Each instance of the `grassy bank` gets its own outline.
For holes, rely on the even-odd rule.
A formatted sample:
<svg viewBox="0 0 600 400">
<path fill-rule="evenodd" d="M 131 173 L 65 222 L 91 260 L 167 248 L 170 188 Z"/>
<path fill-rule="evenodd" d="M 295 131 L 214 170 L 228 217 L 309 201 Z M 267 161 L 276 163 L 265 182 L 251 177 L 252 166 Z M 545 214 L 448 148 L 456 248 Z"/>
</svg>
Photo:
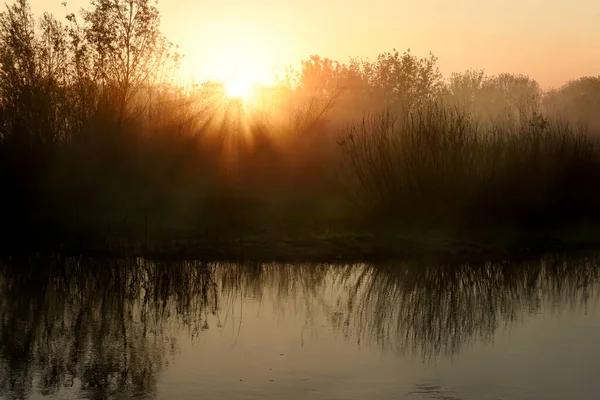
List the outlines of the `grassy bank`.
<svg viewBox="0 0 600 400">
<path fill-rule="evenodd" d="M 2 246 L 3 254 L 14 256 L 33 253 L 50 254 L 58 253 L 77 256 L 81 255 L 103 257 L 137 257 L 141 256 L 159 259 L 178 260 L 198 259 L 216 261 L 295 262 L 368 262 L 398 260 L 462 260 L 466 261 L 501 260 L 510 257 L 536 256 L 555 251 L 570 253 L 587 252 L 597 250 L 600 240 L 597 230 L 582 230 L 567 232 L 490 232 L 479 236 L 450 235 L 436 231 L 404 232 L 392 231 L 372 233 L 349 232 L 299 233 L 292 235 L 281 232 L 269 235 L 234 234 L 217 236 L 198 234 L 165 237 L 162 241 L 155 238 L 146 240 L 139 236 L 127 237 L 107 234 L 94 237 L 80 236 L 75 239 L 56 241 L 20 242 Z"/>
</svg>

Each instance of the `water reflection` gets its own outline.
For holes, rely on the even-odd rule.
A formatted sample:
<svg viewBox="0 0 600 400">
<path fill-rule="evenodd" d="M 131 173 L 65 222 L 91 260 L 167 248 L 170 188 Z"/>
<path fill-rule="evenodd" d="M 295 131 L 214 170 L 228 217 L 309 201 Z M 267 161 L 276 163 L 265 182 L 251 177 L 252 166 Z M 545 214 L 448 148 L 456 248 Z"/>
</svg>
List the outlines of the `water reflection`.
<svg viewBox="0 0 600 400">
<path fill-rule="evenodd" d="M 35 393 L 57 395 L 70 388 L 86 398 L 101 399 L 115 397 L 152 397 L 156 392 L 159 373 L 175 358 L 176 336 L 183 330 L 194 338 L 207 330 L 219 330 L 236 307 L 250 300 L 272 305 L 279 315 L 302 311 L 308 325 L 324 320 L 343 338 L 406 356 L 418 356 L 428 360 L 441 356 L 452 356 L 474 340 L 492 340 L 497 331 L 539 311 L 544 304 L 562 307 L 589 307 L 597 302 L 598 262 L 593 258 L 566 259 L 555 255 L 532 261 L 472 264 L 445 264 L 399 263 L 384 265 L 322 265 L 220 264 L 196 262 L 166 262 L 141 259 L 111 260 L 54 257 L 4 260 L 0 265 L 0 397 L 26 398 Z M 244 319 L 238 319 L 240 333 Z"/>
<path fill-rule="evenodd" d="M 508 326 L 539 310 L 542 304 L 556 304 L 562 306 L 586 306 L 591 299 L 597 300 L 598 262 L 590 259 L 568 260 L 556 257 L 547 257 L 536 261 L 452 265 L 448 264 L 424 265 L 406 263 L 400 266 L 393 264 L 383 266 L 343 267 L 334 273 L 336 284 L 347 288 L 337 297 L 336 306 L 330 313 L 337 327 L 349 336 L 375 343 L 394 352 L 421 356 L 427 358 L 442 355 L 449 356 L 459 351 L 466 344 L 474 340 L 491 340 L 495 332 L 502 326 Z"/>
</svg>

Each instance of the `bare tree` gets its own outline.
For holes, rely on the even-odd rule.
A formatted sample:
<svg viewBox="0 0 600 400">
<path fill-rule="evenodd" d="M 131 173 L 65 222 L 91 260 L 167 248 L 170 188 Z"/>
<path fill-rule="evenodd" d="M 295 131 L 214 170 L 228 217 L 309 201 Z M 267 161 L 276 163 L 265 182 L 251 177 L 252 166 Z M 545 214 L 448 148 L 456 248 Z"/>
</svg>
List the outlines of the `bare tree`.
<svg viewBox="0 0 600 400">
<path fill-rule="evenodd" d="M 169 52 L 172 46 L 162 35 L 159 29 L 160 19 L 156 3 L 146 0 L 92 0 L 91 9 L 83 12 L 85 37 L 91 48 L 95 74 L 95 78 L 111 96 L 116 95 L 118 100 L 118 121 L 120 125 L 133 97 L 144 87 L 158 76 L 157 71 L 166 57 L 178 61 L 178 55 Z"/>
<path fill-rule="evenodd" d="M 31 124 L 35 122 L 34 117 L 34 103 L 36 99 L 35 91 L 39 73 L 36 57 L 36 49 L 35 22 L 27 0 L 19 0 L 7 7 L 5 11 L 0 14 L 0 94 L 2 110 L 2 138 L 16 140 L 26 143 L 31 142 L 36 134 L 35 129 Z"/>
</svg>

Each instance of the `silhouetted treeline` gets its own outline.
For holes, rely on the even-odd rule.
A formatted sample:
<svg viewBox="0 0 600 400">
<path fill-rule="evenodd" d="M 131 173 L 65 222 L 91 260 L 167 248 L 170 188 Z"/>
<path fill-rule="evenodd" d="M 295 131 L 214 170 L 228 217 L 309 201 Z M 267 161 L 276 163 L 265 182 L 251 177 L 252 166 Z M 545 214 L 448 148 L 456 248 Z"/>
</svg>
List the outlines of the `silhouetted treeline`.
<svg viewBox="0 0 600 400">
<path fill-rule="evenodd" d="M 484 232 L 499 232 L 506 236 L 584 231 L 598 221 L 600 163 L 597 132 L 600 126 L 596 111 L 600 97 L 598 78 L 585 77 L 546 93 L 530 77 L 508 74 L 487 77 L 482 71 L 469 71 L 444 79 L 437 68 L 435 55 L 420 59 L 409 53 L 387 52 L 372 60 L 353 59 L 346 64 L 314 56 L 280 78 L 276 87 L 258 89 L 247 102 L 226 98 L 222 82 L 183 86 L 173 83 L 181 57 L 176 47 L 161 34 L 158 8 L 149 0 L 92 0 L 88 8 L 61 21 L 48 14 L 35 19 L 26 0 L 17 0 L 0 15 L 0 208 L 2 244 L 13 250 L 16 245 L 118 247 L 124 243 L 147 246 L 201 238 L 208 242 L 220 238 L 277 238 L 322 233 L 439 231 L 451 235 L 480 235 Z"/>
</svg>

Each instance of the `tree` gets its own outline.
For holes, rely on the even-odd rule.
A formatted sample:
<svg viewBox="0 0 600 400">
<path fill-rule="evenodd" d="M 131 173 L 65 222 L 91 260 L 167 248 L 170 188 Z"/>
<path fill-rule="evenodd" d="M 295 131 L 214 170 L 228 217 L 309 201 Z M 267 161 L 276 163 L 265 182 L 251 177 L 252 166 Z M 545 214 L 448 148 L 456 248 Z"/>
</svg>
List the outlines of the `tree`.
<svg viewBox="0 0 600 400">
<path fill-rule="evenodd" d="M 20 141 L 22 143 L 30 143 L 34 140 L 34 136 L 39 133 L 34 125 L 37 121 L 35 113 L 36 90 L 39 82 L 39 67 L 36 57 L 37 43 L 35 33 L 35 22 L 27 0 L 19 0 L 7 7 L 5 11 L 0 14 L 0 93 L 2 112 L 2 131 L 1 135 L 3 139 Z"/>
<path fill-rule="evenodd" d="M 174 46 L 164 38 L 159 29 L 160 23 L 159 12 L 155 3 L 148 0 L 92 0 L 91 9 L 83 12 L 85 41 L 89 42 L 95 74 L 94 80 L 100 83 L 106 94 L 111 97 L 116 95 L 118 107 L 118 121 L 120 126 L 132 100 L 144 86 L 149 87 L 159 75 L 158 71 L 170 61 L 178 62 L 179 54 L 171 51 Z"/>
<path fill-rule="evenodd" d="M 524 75 L 506 73 L 490 76 L 486 76 L 482 70 L 468 70 L 464 72 L 451 74 L 445 88 L 444 99 L 451 104 L 461 107 L 479 117 L 494 119 L 499 116 L 508 113 L 528 113 L 538 110 L 541 98 L 541 92 L 538 82 Z"/>
<path fill-rule="evenodd" d="M 338 102 L 345 89 L 343 77 L 347 69 L 345 65 L 327 58 L 322 58 L 316 54 L 305 60 L 301 61 L 301 70 L 288 69 L 284 78 L 280 82 L 295 94 L 289 100 L 290 111 L 293 119 L 294 129 L 298 132 L 306 132 L 323 122 L 323 120 Z"/>
<path fill-rule="evenodd" d="M 443 86 L 442 76 L 437 65 L 437 58 L 432 53 L 426 58 L 418 58 L 410 53 L 410 49 L 401 55 L 395 48 L 393 51 L 380 54 L 376 62 L 364 64 L 363 69 L 370 86 L 376 90 L 383 99 L 386 105 L 394 107 L 404 107 L 410 109 L 439 95 Z"/>
<path fill-rule="evenodd" d="M 442 75 L 436 65 L 437 59 L 434 55 L 420 59 L 410 54 L 410 49 L 402 54 L 393 49 L 393 52 L 383 53 L 379 55 L 376 61 L 372 61 L 354 58 L 347 64 L 313 55 L 309 60 L 303 61 L 301 71 L 296 74 L 296 85 L 302 95 L 310 97 L 305 115 L 310 120 L 317 120 L 336 105 L 335 114 L 347 118 L 353 118 L 358 115 L 376 113 L 380 112 L 384 109 L 392 109 L 403 108 L 411 110 L 440 95 L 443 87 Z"/>
<path fill-rule="evenodd" d="M 484 111 L 493 115 L 504 112 L 519 112 L 525 110 L 537 110 L 541 97 L 541 91 L 538 82 L 527 76 L 519 74 L 502 73 L 498 75 L 487 77 L 483 81 L 480 92 L 477 99 L 480 103 Z"/>
<path fill-rule="evenodd" d="M 570 123 L 587 125 L 591 130 L 600 130 L 600 118 L 597 113 L 600 108 L 600 76 L 594 77 L 583 77 L 579 79 L 570 81 L 566 84 L 558 89 L 551 90 L 544 96 L 543 103 L 546 111 L 556 115 Z"/>
<path fill-rule="evenodd" d="M 485 79 L 485 75 L 483 70 L 475 70 L 471 69 L 461 73 L 452 73 L 449 78 L 447 85 L 445 89 L 446 93 L 446 99 L 455 104 L 470 110 L 474 107 L 476 101 L 477 101 Z"/>
</svg>

